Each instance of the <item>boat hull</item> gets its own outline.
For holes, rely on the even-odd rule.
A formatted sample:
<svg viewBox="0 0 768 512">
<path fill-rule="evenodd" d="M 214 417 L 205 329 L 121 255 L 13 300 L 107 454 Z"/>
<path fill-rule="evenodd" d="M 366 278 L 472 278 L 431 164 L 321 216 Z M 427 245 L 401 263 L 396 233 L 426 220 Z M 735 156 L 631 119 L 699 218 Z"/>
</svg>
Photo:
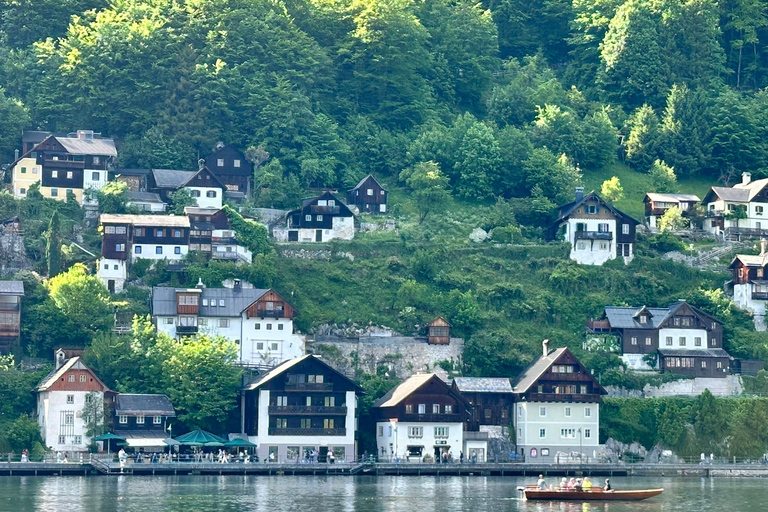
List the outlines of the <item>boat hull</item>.
<svg viewBox="0 0 768 512">
<path fill-rule="evenodd" d="M 563 501 L 637 501 L 647 499 L 658 495 L 662 493 L 664 489 L 646 489 L 605 491 L 598 489 L 591 491 L 561 490 L 543 490 L 526 488 L 522 491 L 526 500 Z"/>
</svg>

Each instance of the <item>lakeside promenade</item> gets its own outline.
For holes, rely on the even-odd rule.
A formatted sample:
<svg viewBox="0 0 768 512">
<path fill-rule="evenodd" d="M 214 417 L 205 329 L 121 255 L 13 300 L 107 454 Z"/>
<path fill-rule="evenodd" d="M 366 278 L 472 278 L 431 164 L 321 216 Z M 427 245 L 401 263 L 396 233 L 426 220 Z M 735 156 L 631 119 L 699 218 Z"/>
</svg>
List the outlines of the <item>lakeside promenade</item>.
<svg viewBox="0 0 768 512">
<path fill-rule="evenodd" d="M 118 462 L 110 462 L 95 458 L 78 462 L 59 463 L 53 462 L 0 462 L 0 476 L 75 475 L 86 476 L 145 475 L 328 475 L 351 476 L 359 475 L 372 476 L 397 475 L 408 476 L 529 476 L 534 479 L 539 473 L 548 476 L 631 476 L 730 477 L 744 476 L 755 477 L 768 477 L 768 465 L 753 463 L 674 464 L 616 463 L 560 464 L 516 463 L 439 464 L 351 463 L 328 464 L 320 463 L 308 464 L 286 463 L 210 463 L 188 462 L 155 463 L 151 464 L 129 463 L 122 468 Z"/>
</svg>

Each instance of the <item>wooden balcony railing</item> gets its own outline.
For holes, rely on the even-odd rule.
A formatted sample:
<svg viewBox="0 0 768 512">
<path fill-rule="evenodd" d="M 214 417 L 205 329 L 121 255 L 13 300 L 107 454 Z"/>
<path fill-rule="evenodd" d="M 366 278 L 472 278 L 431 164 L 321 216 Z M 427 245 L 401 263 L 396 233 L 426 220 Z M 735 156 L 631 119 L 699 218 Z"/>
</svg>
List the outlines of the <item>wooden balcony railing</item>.
<svg viewBox="0 0 768 512">
<path fill-rule="evenodd" d="M 285 391 L 333 391 L 333 383 L 328 382 L 326 383 L 285 383 Z"/>
<path fill-rule="evenodd" d="M 346 428 L 335 428 L 331 429 L 319 428 L 278 428 L 270 427 L 267 432 L 271 436 L 285 435 L 286 436 L 346 436 Z"/>
<path fill-rule="evenodd" d="M 347 406 L 280 406 L 270 405 L 268 411 L 270 415 L 322 415 L 326 416 L 337 415 L 347 415 Z"/>
<path fill-rule="evenodd" d="M 613 233 L 609 232 L 589 231 L 575 231 L 575 238 L 578 240 L 613 240 Z"/>
<path fill-rule="evenodd" d="M 531 402 L 535 401 L 540 402 L 546 401 L 557 402 L 572 402 L 576 403 L 589 402 L 600 402 L 600 395 L 594 394 L 567 394 L 545 393 L 530 393 L 528 396 L 528 401 Z"/>
<path fill-rule="evenodd" d="M 179 334 L 196 334 L 198 331 L 198 326 L 176 326 L 176 333 Z"/>
<path fill-rule="evenodd" d="M 448 414 L 432 413 L 423 414 L 413 413 L 411 414 L 405 414 L 403 417 L 405 422 L 431 422 L 454 423 L 462 422 L 463 418 L 458 414 L 450 413 Z"/>
<path fill-rule="evenodd" d="M 754 300 L 768 300 L 768 292 L 757 292 L 753 291 L 750 297 Z"/>
</svg>

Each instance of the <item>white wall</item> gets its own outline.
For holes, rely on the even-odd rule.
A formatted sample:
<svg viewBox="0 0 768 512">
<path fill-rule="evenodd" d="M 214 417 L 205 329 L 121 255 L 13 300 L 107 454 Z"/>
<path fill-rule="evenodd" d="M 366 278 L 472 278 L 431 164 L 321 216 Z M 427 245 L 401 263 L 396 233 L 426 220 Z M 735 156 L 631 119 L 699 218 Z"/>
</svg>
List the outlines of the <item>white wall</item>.
<svg viewBox="0 0 768 512">
<path fill-rule="evenodd" d="M 354 217 L 334 217 L 332 221 L 332 229 L 321 229 L 322 233 L 322 243 L 334 239 L 350 240 L 354 238 L 355 231 L 354 226 Z M 273 229 L 273 237 L 278 241 L 284 242 L 288 241 L 288 231 L 298 231 L 298 241 L 306 243 L 309 242 L 316 242 L 316 233 L 319 229 L 311 228 L 293 228 L 282 227 Z"/>
<path fill-rule="evenodd" d="M 110 259 L 106 258 L 97 259 L 97 275 L 102 281 L 106 288 L 109 280 L 114 280 L 115 284 L 115 292 L 122 291 L 125 282 L 127 278 L 127 266 L 125 260 Z"/>
<path fill-rule="evenodd" d="M 747 310 L 757 315 L 765 315 L 765 309 L 766 301 L 752 299 L 752 287 L 755 286 L 751 283 L 745 283 L 743 284 L 736 284 L 733 288 L 733 300 L 738 307 L 742 309 Z"/>
<path fill-rule="evenodd" d="M 697 350 L 705 349 L 709 347 L 707 332 L 705 329 L 668 328 L 663 328 L 659 330 L 659 349 L 666 349 Z M 701 337 L 701 346 L 695 346 L 695 337 Z M 666 338 L 672 336 L 672 345 L 667 345 Z M 685 345 L 680 345 L 680 337 L 685 338 Z"/>
<path fill-rule="evenodd" d="M 144 212 L 158 213 L 166 211 L 166 203 L 146 202 L 139 200 L 133 201 L 128 201 L 126 206 L 134 206 L 140 210 Z"/>
<path fill-rule="evenodd" d="M 91 439 L 86 436 L 86 426 L 84 420 L 80 414 L 85 405 L 85 398 L 91 391 L 47 391 L 38 393 L 37 404 L 38 422 L 41 428 L 41 432 L 45 445 L 56 451 L 86 451 Z M 59 439 L 61 416 L 64 411 L 74 411 L 73 435 L 67 435 L 63 444 L 59 444 Z M 74 395 L 74 404 L 66 404 L 67 395 Z M 74 444 L 74 436 L 82 436 L 79 444 Z M 95 394 L 103 401 L 103 392 Z"/>
<path fill-rule="evenodd" d="M 108 181 L 108 172 L 105 170 L 85 169 L 84 172 L 83 188 L 86 190 L 90 188 L 96 190 L 100 189 L 106 185 Z"/>
<path fill-rule="evenodd" d="M 463 423 L 457 422 L 452 423 L 440 422 L 398 422 L 393 425 L 390 421 L 376 423 L 377 453 L 380 461 L 393 460 L 396 455 L 405 461 L 408 446 L 423 446 L 422 456 L 434 456 L 435 446 L 446 447 L 451 451 L 454 458 L 458 458 L 460 454 L 464 449 L 463 436 Z M 448 438 L 435 438 L 435 427 L 449 427 Z M 422 437 L 409 437 L 409 427 L 422 427 Z M 383 436 L 379 435 L 381 429 Z"/>
<path fill-rule="evenodd" d="M 201 208 L 212 208 L 221 209 L 223 199 L 222 197 L 223 193 L 220 188 L 212 187 L 185 187 L 193 196 L 197 203 L 197 206 Z M 211 198 L 206 196 L 209 191 L 215 193 L 215 197 Z M 193 192 L 199 192 L 200 196 L 195 198 Z"/>
<path fill-rule="evenodd" d="M 172 260 L 181 260 L 189 253 L 189 245 L 183 244 L 133 244 L 131 248 L 131 253 L 130 257 L 132 262 L 140 258 L 154 260 L 161 260 L 165 259 Z M 162 248 L 162 254 L 156 254 L 156 248 L 158 246 Z M 176 248 L 179 248 L 179 254 L 176 253 Z"/>
<path fill-rule="evenodd" d="M 616 258 L 616 219 L 584 218 L 569 218 L 566 224 L 565 240 L 571 244 L 570 259 L 574 260 L 581 264 L 601 265 L 605 262 Z M 591 231 L 598 232 L 598 224 L 608 224 L 608 232 L 613 235 L 612 240 L 576 240 L 576 224 L 586 224 L 586 231 Z"/>
<path fill-rule="evenodd" d="M 536 448 L 538 453 L 536 460 L 542 461 L 551 460 L 556 456 L 557 452 L 579 451 L 580 446 L 585 457 L 592 456 L 593 451 L 599 444 L 599 403 L 526 402 L 519 402 L 515 404 L 514 421 L 516 431 L 518 450 L 522 447 L 525 451 L 526 460 L 531 461 L 531 448 Z M 560 429 L 570 429 L 574 431 L 571 437 L 563 437 Z M 541 448 L 549 449 L 549 456 L 541 456 Z M 540 407 L 546 407 L 546 415 L 540 414 Z M 545 429 L 545 436 L 541 438 L 540 429 Z M 570 416 L 566 415 L 566 408 L 570 408 Z M 576 431 L 581 427 L 581 437 Z M 590 415 L 586 416 L 588 408 Z"/>
</svg>

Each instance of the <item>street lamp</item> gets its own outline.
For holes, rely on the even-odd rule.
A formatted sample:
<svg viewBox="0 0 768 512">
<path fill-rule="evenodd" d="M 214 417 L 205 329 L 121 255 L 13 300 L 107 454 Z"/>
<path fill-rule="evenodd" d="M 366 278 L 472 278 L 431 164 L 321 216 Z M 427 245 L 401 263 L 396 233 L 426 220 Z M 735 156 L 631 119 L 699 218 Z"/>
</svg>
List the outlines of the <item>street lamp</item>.
<svg viewBox="0 0 768 512">
<path fill-rule="evenodd" d="M 173 438 L 172 437 L 172 424 L 169 424 L 167 428 L 167 430 L 169 433 L 169 439 Z M 169 442 L 169 460 L 172 461 L 172 446 Z"/>
</svg>

